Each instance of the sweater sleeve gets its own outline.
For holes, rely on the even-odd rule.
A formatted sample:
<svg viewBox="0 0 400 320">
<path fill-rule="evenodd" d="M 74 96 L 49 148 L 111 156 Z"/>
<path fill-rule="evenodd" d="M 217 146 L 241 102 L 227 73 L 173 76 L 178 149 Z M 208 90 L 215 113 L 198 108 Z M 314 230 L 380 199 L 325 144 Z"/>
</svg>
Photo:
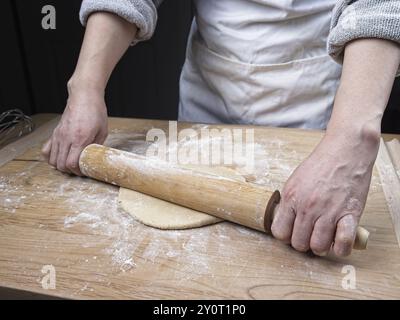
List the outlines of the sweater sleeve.
<svg viewBox="0 0 400 320">
<path fill-rule="evenodd" d="M 162 0 L 83 0 L 80 11 L 80 21 L 85 26 L 90 15 L 95 12 L 102 11 L 113 13 L 136 25 L 138 29 L 138 32 L 136 36 L 135 42 L 147 40 L 153 35 L 157 21 L 157 7 L 161 4 Z"/>
<path fill-rule="evenodd" d="M 343 59 L 343 54 L 345 46 L 350 41 L 361 38 L 377 38 L 390 40 L 400 44 L 400 0 L 339 0 L 333 11 L 330 34 L 328 38 L 328 52 L 337 62 L 342 63 Z"/>
</svg>

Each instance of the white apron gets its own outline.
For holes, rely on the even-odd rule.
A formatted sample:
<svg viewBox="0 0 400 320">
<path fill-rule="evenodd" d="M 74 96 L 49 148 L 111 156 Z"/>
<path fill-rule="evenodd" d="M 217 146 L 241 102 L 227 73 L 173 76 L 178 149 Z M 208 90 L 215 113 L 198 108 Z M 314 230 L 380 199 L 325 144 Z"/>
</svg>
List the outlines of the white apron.
<svg viewBox="0 0 400 320">
<path fill-rule="evenodd" d="M 331 111 L 342 68 L 327 55 L 326 45 L 332 10 L 336 0 L 194 0 L 196 12 L 189 37 L 187 49 L 187 56 L 181 76 L 180 91 L 179 120 L 184 121 L 210 123 L 234 123 L 289 127 L 314 128 L 322 129 L 326 127 Z"/>
</svg>

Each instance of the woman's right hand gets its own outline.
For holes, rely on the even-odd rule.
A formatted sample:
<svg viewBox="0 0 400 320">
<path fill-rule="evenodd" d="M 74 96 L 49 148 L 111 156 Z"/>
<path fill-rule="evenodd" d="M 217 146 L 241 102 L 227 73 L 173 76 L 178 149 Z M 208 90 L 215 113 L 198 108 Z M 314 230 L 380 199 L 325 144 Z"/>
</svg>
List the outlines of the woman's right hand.
<svg viewBox="0 0 400 320">
<path fill-rule="evenodd" d="M 82 174 L 79 168 L 79 158 L 82 151 L 86 146 L 92 143 L 102 144 L 106 139 L 108 132 L 107 110 L 104 99 L 104 91 L 93 88 L 86 88 L 75 86 L 70 82 L 68 85 L 68 90 L 69 96 L 66 107 L 59 124 L 55 129 L 51 137 L 43 147 L 42 153 L 50 165 L 65 173 L 70 173 L 81 176 Z"/>
</svg>

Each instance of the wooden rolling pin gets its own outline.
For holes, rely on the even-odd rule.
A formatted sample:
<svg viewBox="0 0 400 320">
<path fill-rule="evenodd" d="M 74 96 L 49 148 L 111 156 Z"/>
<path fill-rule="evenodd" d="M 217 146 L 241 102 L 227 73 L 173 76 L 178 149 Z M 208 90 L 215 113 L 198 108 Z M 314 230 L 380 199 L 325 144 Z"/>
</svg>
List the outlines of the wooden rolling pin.
<svg viewBox="0 0 400 320">
<path fill-rule="evenodd" d="M 172 163 L 150 158 L 132 153 L 106 147 L 99 145 L 93 144 L 86 147 L 81 154 L 79 163 L 81 172 L 85 175 L 92 178 L 133 190 L 186 207 L 202 212 L 254 229 L 271 234 L 271 226 L 274 215 L 274 210 L 280 199 L 279 191 L 269 191 L 262 187 L 257 185 L 215 175 L 191 170 Z M 366 229 L 358 227 L 354 249 L 366 249 L 369 233 Z"/>
</svg>

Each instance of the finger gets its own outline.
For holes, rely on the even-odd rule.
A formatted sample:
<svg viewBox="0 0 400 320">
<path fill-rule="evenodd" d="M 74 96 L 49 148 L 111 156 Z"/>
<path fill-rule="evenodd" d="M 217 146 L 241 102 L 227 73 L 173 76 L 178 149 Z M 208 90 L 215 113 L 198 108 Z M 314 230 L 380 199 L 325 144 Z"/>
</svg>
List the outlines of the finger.
<svg viewBox="0 0 400 320">
<path fill-rule="evenodd" d="M 276 210 L 276 214 L 273 220 L 271 227 L 271 232 L 275 238 L 289 244 L 292 234 L 293 226 L 295 219 L 295 214 L 291 206 L 287 205 L 283 202 L 278 206 Z"/>
<path fill-rule="evenodd" d="M 70 143 L 63 142 L 63 144 L 59 146 L 58 154 L 57 159 L 57 170 L 62 171 L 60 172 L 70 173 L 70 172 L 66 166 L 66 164 L 67 156 L 68 156 L 71 145 Z"/>
<path fill-rule="evenodd" d="M 314 225 L 314 220 L 304 214 L 297 214 L 296 217 L 293 228 L 292 238 L 291 239 L 291 243 L 292 247 L 298 251 L 303 252 L 307 252 L 310 248 L 310 242 L 313 229 Z"/>
<path fill-rule="evenodd" d="M 49 159 L 51 148 L 51 143 L 52 139 L 51 138 L 47 140 L 47 141 L 43 146 L 41 150 L 41 153 L 45 160 L 48 161 Z"/>
<path fill-rule="evenodd" d="M 71 145 L 68 156 L 66 160 L 66 167 L 67 167 L 69 171 L 78 176 L 82 176 L 83 175 L 80 170 L 79 165 L 79 158 L 81 153 L 83 149 L 83 147 L 79 147 L 77 146 Z"/>
<path fill-rule="evenodd" d="M 351 253 L 352 249 L 355 239 L 356 234 L 357 222 L 355 218 L 351 215 L 346 215 L 339 220 L 337 224 L 336 231 L 334 246 L 333 248 L 335 255 L 340 256 L 347 256 Z"/>
<path fill-rule="evenodd" d="M 335 232 L 336 225 L 334 221 L 320 217 L 315 223 L 314 226 L 310 242 L 310 247 L 314 254 L 321 256 L 326 256 L 329 252 L 333 242 L 334 242 Z"/>
<path fill-rule="evenodd" d="M 49 163 L 51 166 L 56 167 L 57 165 L 58 147 L 59 149 L 58 143 L 54 140 L 56 139 L 52 139 L 51 148 L 50 154 Z"/>
</svg>

